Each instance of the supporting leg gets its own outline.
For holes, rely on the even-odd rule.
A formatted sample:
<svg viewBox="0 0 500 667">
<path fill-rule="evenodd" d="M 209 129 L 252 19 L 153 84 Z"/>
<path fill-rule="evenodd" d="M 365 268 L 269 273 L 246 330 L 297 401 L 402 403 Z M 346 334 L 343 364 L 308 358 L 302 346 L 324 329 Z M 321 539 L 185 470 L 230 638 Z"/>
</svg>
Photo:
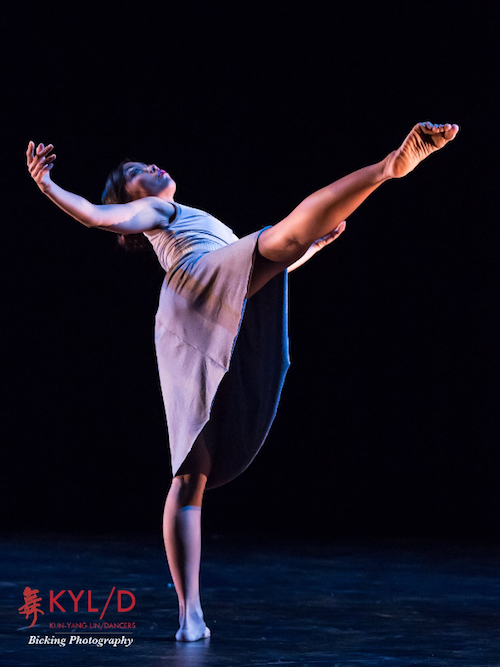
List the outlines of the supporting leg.
<svg viewBox="0 0 500 667">
<path fill-rule="evenodd" d="M 179 601 L 179 628 L 176 634 L 176 641 L 196 641 L 210 636 L 210 632 L 205 623 L 201 606 L 199 588 L 201 553 L 201 511 L 203 495 L 211 465 L 212 464 L 201 435 L 178 473 L 174 478 L 166 500 L 163 521 L 163 531 L 165 547 L 170 570 Z"/>
</svg>

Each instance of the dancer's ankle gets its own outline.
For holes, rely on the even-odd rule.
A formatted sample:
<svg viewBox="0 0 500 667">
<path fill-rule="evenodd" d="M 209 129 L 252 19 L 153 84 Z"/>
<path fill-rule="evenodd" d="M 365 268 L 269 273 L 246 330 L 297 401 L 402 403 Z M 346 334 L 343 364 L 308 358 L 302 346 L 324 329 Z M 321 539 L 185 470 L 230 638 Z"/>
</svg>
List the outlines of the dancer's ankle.
<svg viewBox="0 0 500 667">
<path fill-rule="evenodd" d="M 201 606 L 201 602 L 199 600 L 191 603 L 186 603 L 181 607 L 179 607 L 179 620 L 188 619 L 203 619 L 203 611 Z"/>
<path fill-rule="evenodd" d="M 397 150 L 395 150 L 390 153 L 379 163 L 381 166 L 382 177 L 382 181 L 386 181 L 394 178 L 393 170 L 392 167 L 396 156 Z"/>
</svg>

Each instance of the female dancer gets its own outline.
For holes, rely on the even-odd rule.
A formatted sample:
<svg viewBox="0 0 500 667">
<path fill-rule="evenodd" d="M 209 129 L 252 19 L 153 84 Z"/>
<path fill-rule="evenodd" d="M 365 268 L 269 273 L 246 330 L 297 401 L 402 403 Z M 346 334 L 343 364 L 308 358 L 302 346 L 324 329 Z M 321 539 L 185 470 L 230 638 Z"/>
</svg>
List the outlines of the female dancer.
<svg viewBox="0 0 500 667">
<path fill-rule="evenodd" d="M 53 145 L 28 143 L 27 156 L 29 172 L 43 193 L 68 214 L 87 227 L 96 227 L 123 235 L 145 233 L 167 274 L 162 286 L 155 328 L 155 344 L 169 433 L 173 480 L 165 502 L 163 528 L 166 554 L 179 601 L 178 641 L 194 641 L 211 636 L 203 617 L 199 593 L 201 542 L 200 513 L 204 491 L 228 482 L 248 466 L 260 448 L 273 421 L 289 361 L 286 312 L 286 275 L 340 235 L 345 227 L 345 220 L 382 182 L 407 175 L 421 161 L 456 137 L 458 125 L 425 122 L 415 125 L 399 149 L 391 152 L 380 162 L 361 169 L 310 195 L 279 223 L 240 239 L 212 215 L 175 202 L 176 184 L 169 174 L 156 166 L 132 161 L 123 163 L 109 175 L 101 205 L 96 205 L 55 185 L 49 175 L 54 163 Z"/>
</svg>

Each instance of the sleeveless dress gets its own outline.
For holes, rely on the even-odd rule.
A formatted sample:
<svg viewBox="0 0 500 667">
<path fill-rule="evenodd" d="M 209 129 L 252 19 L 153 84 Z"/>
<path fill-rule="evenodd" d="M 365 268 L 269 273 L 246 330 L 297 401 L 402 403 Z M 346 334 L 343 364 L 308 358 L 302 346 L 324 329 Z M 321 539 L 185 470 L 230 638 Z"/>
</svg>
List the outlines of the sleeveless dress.
<svg viewBox="0 0 500 667">
<path fill-rule="evenodd" d="M 176 215 L 162 227 L 145 233 L 166 273 L 161 289 L 155 324 L 155 344 L 159 375 L 168 428 L 172 473 L 176 474 L 202 430 L 212 458 L 212 469 L 205 488 L 210 489 L 226 484 L 248 467 L 264 442 L 275 416 L 286 373 L 289 367 L 287 300 L 287 272 L 280 273 L 247 301 L 246 297 L 257 250 L 257 240 L 261 230 L 240 239 L 223 223 L 204 211 L 175 203 Z"/>
</svg>

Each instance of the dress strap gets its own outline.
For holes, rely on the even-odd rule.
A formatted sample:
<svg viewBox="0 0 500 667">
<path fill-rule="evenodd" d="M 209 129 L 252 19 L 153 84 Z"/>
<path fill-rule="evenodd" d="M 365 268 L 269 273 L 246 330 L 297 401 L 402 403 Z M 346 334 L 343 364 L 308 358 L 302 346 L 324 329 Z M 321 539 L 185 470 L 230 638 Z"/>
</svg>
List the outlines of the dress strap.
<svg viewBox="0 0 500 667">
<path fill-rule="evenodd" d="M 174 208 L 174 213 L 169 217 L 168 221 L 168 225 L 172 224 L 174 220 L 178 217 L 180 213 L 180 209 L 178 204 L 171 202 L 171 203 Z"/>
</svg>

